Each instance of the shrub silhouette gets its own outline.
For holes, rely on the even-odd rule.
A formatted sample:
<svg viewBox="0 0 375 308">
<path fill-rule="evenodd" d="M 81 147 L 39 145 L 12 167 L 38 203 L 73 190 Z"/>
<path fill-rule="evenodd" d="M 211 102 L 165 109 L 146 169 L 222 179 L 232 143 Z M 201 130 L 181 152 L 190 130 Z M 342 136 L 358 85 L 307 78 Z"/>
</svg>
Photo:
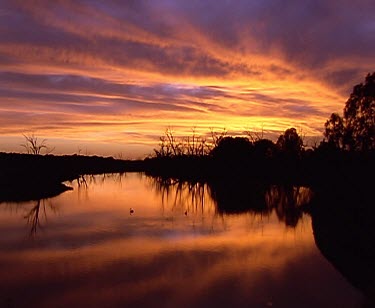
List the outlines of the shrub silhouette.
<svg viewBox="0 0 375 308">
<path fill-rule="evenodd" d="M 232 159 L 240 160 L 244 160 L 249 158 L 252 151 L 253 146 L 249 139 L 244 137 L 225 137 L 220 140 L 218 144 L 211 152 L 213 158 L 233 160 Z"/>
</svg>

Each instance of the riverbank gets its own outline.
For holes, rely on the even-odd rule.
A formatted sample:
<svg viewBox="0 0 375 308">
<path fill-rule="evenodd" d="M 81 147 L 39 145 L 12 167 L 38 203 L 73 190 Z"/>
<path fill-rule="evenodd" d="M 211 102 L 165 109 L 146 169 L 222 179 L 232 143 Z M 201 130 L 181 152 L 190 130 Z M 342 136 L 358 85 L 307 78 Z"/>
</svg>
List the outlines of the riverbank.
<svg viewBox="0 0 375 308">
<path fill-rule="evenodd" d="M 110 173 L 142 172 L 150 176 L 181 181 L 195 182 L 220 183 L 220 187 L 231 187 L 241 189 L 248 183 L 286 184 L 312 187 L 316 190 L 330 188 L 338 190 L 343 187 L 349 187 L 355 189 L 372 184 L 370 178 L 375 172 L 375 153 L 328 152 L 318 151 L 305 151 L 300 155 L 295 157 L 280 155 L 272 157 L 260 156 L 247 157 L 235 154 L 230 156 L 213 156 L 209 155 L 199 156 L 153 157 L 142 160 L 122 160 L 109 157 L 74 155 L 36 155 L 13 153 L 0 153 L 0 201 L 12 201 L 35 200 L 54 196 L 68 189 L 64 182 L 71 181 L 84 175 Z"/>
<path fill-rule="evenodd" d="M 65 155 L 61 156 L 53 155 L 36 155 L 13 153 L 0 153 L 0 201 L 18 201 L 35 200 L 54 196 L 71 188 L 63 184 L 63 182 L 70 181 L 77 179 L 81 176 L 89 174 L 114 173 L 120 173 L 133 171 L 141 171 L 140 161 L 135 161 L 117 160 L 111 157 L 106 157 L 75 155 Z"/>
</svg>

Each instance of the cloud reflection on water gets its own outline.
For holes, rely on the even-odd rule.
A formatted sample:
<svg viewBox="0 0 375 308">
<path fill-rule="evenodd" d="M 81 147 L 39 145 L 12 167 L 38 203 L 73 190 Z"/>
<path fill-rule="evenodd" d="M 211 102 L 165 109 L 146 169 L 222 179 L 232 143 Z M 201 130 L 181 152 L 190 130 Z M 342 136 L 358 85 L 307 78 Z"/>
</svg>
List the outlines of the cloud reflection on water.
<svg viewBox="0 0 375 308">
<path fill-rule="evenodd" d="M 128 306 L 201 307 L 209 305 L 230 306 L 266 306 L 271 303 L 278 307 L 321 307 L 340 306 L 355 307 L 362 296 L 348 284 L 319 253 L 315 246 L 310 217 L 302 213 L 299 223 L 293 228 L 287 228 L 284 222 L 279 220 L 275 212 L 270 212 L 266 215 L 254 212 L 227 214 L 217 212 L 207 190 L 203 195 L 205 201 L 203 207 L 197 208 L 186 203 L 194 200 L 182 197 L 180 203 L 175 203 L 174 190 L 163 203 L 160 192 L 151 189 L 149 179 L 133 174 L 120 178 L 110 178 L 94 177 L 84 185 L 67 192 L 51 200 L 60 210 L 55 213 L 49 213 L 47 226 L 30 241 L 25 239 L 24 221 L 18 212 L 0 211 L 0 230 L 4 235 L 11 231 L 13 236 L 0 238 L 0 247 L 9 247 L 0 251 L 0 303 L 11 301 L 16 306 L 34 305 L 39 307 L 64 306 L 119 307 Z M 136 209 L 134 215 L 129 214 L 129 207 Z M 189 209 L 188 215 L 184 215 L 185 208 Z"/>
</svg>

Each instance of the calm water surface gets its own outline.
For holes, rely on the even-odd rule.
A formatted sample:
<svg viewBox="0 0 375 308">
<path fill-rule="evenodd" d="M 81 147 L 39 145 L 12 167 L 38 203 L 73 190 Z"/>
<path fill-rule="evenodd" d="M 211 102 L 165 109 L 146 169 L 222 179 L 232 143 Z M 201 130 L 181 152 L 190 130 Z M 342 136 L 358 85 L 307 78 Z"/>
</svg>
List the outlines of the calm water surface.
<svg viewBox="0 0 375 308">
<path fill-rule="evenodd" d="M 124 175 L 103 175 L 86 178 L 86 182 L 69 183 L 74 189 L 51 199 L 21 203 L 0 203 L 0 307 L 205 307 L 209 306 L 226 307 L 360 307 L 363 301 L 362 294 L 349 284 L 320 253 L 315 244 L 309 215 L 301 214 L 296 224 L 287 226 L 285 217 L 276 209 L 271 209 L 267 212 L 245 212 L 238 214 L 226 214 L 218 210 L 207 186 L 176 185 L 168 188 L 141 174 L 132 173 Z M 302 203 L 308 192 L 302 188 L 297 197 Z"/>
</svg>

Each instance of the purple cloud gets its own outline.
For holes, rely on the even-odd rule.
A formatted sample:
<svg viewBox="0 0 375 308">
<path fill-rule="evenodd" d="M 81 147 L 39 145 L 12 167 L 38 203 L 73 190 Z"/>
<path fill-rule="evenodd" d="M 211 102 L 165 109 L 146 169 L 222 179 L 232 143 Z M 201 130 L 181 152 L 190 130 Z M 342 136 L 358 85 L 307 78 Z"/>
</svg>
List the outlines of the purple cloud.
<svg viewBox="0 0 375 308">
<path fill-rule="evenodd" d="M 45 0 L 35 1 L 19 1 L 3 0 L 0 9 L 0 113 L 12 117 L 13 125 L 6 119 L 9 130 L 29 122 L 25 120 L 25 112 L 54 115 L 103 117 L 99 122 L 91 118 L 92 123 L 111 123 L 112 116 L 130 114 L 138 120 L 145 116 L 149 119 L 162 117 L 167 123 L 190 118 L 185 125 L 207 121 L 232 123 L 236 128 L 247 116 L 251 120 L 255 118 L 270 119 L 269 130 L 279 119 L 278 128 L 295 120 L 313 131 L 319 131 L 330 112 L 340 111 L 353 86 L 362 81 L 365 75 L 373 70 L 375 42 L 374 1 L 364 0 L 353 2 L 348 0 L 327 2 L 322 0 L 256 1 L 241 0 L 235 1 L 177 1 L 173 0 L 145 1 L 78 1 L 68 0 L 53 2 Z M 70 121 L 59 116 L 60 128 Z M 310 116 L 315 121 L 306 121 Z"/>
</svg>

